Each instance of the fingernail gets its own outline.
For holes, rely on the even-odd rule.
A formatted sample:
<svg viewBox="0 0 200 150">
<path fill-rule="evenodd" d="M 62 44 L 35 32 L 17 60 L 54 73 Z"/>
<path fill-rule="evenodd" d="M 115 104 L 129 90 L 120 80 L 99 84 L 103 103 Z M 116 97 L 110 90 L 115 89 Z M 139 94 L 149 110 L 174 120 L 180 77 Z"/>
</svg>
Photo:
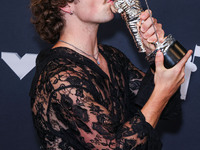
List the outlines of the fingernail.
<svg viewBox="0 0 200 150">
<path fill-rule="evenodd" d="M 161 56 L 161 52 L 160 50 L 157 52 L 157 56 Z"/>
<path fill-rule="evenodd" d="M 141 25 L 141 31 L 144 32 L 146 31 L 144 29 Z"/>
</svg>

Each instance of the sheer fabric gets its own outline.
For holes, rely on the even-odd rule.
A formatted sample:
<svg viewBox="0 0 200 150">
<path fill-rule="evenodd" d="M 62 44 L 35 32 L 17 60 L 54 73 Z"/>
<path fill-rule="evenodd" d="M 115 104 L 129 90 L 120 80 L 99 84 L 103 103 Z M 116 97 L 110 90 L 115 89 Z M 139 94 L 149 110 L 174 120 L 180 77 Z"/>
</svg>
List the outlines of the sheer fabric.
<svg viewBox="0 0 200 150">
<path fill-rule="evenodd" d="M 139 70 L 127 59 L 123 53 L 110 46 L 100 45 L 99 50 L 102 55 L 107 61 L 109 71 L 110 75 L 110 79 L 94 62 L 89 59 L 66 47 L 60 47 L 43 51 L 39 55 L 37 59 L 37 66 L 35 75 L 30 93 L 32 110 L 34 123 L 41 141 L 41 149 L 58 150 L 87 150 L 91 149 L 114 150 L 131 149 L 135 150 L 146 149 L 158 150 L 161 149 L 161 144 L 159 139 L 153 128 L 146 122 L 144 117 L 138 108 L 143 105 L 148 99 L 148 95 L 136 97 L 143 78 L 145 74 Z M 145 78 L 147 78 L 148 84 L 154 85 L 152 80 L 148 80 L 148 78 L 154 78 L 150 72 Z M 147 93 L 153 89 L 153 86 L 149 88 L 144 88 Z"/>
</svg>

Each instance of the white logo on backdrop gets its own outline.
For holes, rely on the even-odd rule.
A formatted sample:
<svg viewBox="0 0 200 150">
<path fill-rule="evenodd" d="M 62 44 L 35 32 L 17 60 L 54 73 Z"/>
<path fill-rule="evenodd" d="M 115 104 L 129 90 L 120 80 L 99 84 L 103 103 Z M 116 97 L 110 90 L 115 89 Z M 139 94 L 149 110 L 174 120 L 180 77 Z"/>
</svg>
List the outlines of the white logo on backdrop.
<svg viewBox="0 0 200 150">
<path fill-rule="evenodd" d="M 189 58 L 186 64 L 185 69 L 185 81 L 181 86 L 181 99 L 185 100 L 187 95 L 187 92 L 189 85 L 191 74 L 193 72 L 197 71 L 197 67 L 194 63 L 195 57 L 200 57 L 200 46 L 198 46 L 196 45 L 194 52 L 193 58 L 192 60 L 192 56 Z"/>
<path fill-rule="evenodd" d="M 15 73 L 20 79 L 21 81 L 35 66 L 35 62 L 37 55 L 38 54 L 26 54 L 22 57 L 20 57 L 17 53 L 1 52 L 1 57 L 5 62 Z M 191 74 L 191 73 L 196 71 L 197 70 L 197 66 L 194 63 L 195 57 L 200 57 L 200 46 L 198 46 L 196 45 L 194 52 L 193 59 L 192 56 L 189 58 L 186 64 L 185 71 L 185 81 L 181 86 L 181 99 L 185 100 L 187 95 L 187 92 L 189 85 Z"/>
<path fill-rule="evenodd" d="M 15 73 L 20 79 L 21 81 L 35 66 L 35 62 L 37 55 L 38 54 L 28 54 L 28 53 L 26 54 L 22 57 L 20 57 L 17 53 L 3 52 L 1 53 L 1 57 L 5 62 Z"/>
</svg>

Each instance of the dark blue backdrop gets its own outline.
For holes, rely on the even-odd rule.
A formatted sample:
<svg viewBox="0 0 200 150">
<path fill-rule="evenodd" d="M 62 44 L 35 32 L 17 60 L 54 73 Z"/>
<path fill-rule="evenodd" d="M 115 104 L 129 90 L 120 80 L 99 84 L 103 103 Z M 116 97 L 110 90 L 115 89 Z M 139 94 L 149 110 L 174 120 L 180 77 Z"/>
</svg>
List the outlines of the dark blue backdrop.
<svg viewBox="0 0 200 150">
<path fill-rule="evenodd" d="M 32 122 L 30 103 L 28 94 L 35 69 L 31 69 L 30 63 L 40 50 L 49 46 L 49 45 L 39 39 L 30 21 L 29 1 L 25 0 L 16 1 L 10 0 L 1 0 L 0 11 L 1 16 L 0 21 L 0 50 L 1 54 L 0 65 L 0 143 L 0 149 L 5 150 L 39 150 L 39 146 L 38 141 Z M 199 90 L 200 84 L 199 76 L 200 74 L 199 69 L 196 71 L 191 74 L 187 96 L 183 104 L 183 115 L 182 119 L 173 120 L 168 122 L 163 121 L 158 125 L 164 146 L 163 145 L 163 150 L 199 150 L 200 146 L 199 142 L 200 136 L 200 131 L 199 127 L 200 123 L 200 94 Z M 200 25 L 200 16 L 199 12 L 200 2 L 199 0 L 151 0 L 149 3 L 150 7 L 153 12 L 153 16 L 157 18 L 163 25 L 166 35 L 170 33 L 183 44 L 185 48 L 194 50 L 196 45 L 200 45 Z M 125 25 L 118 14 L 115 19 L 109 23 L 100 26 L 99 39 L 100 42 L 114 46 L 118 48 L 128 56 L 134 64 L 143 70 L 146 70 L 147 65 L 142 54 L 138 54 L 133 41 L 127 30 Z M 198 69 L 200 66 L 200 53 L 198 58 L 196 56 L 194 62 Z M 22 69 L 26 70 L 24 78 L 20 73 Z M 196 48 L 197 55 L 199 53 L 200 48 Z M 28 73 L 27 67 L 32 71 Z M 28 54 L 27 57 L 23 55 Z"/>
</svg>

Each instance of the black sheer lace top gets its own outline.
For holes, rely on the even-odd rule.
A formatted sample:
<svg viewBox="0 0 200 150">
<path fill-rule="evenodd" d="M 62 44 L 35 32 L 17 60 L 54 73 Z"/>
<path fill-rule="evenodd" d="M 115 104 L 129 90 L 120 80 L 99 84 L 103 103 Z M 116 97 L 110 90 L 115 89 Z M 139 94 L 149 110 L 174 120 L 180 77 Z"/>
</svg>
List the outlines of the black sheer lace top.
<svg viewBox="0 0 200 150">
<path fill-rule="evenodd" d="M 110 46 L 100 45 L 98 49 L 107 62 L 110 74 L 110 78 L 93 61 L 70 49 L 65 47 L 60 47 L 43 51 L 39 53 L 36 63 L 36 73 L 32 85 L 30 93 L 33 118 L 35 127 L 37 130 L 41 143 L 41 149 L 56 150 L 87 150 L 92 149 L 111 150 L 143 150 L 141 149 L 157 150 L 161 149 L 161 143 L 153 128 L 146 122 L 144 117 L 140 111 L 140 109 L 147 101 L 154 87 L 153 80 L 153 74 L 149 71 L 146 75 L 135 67 L 127 58 L 123 53 Z M 179 94 L 171 103 L 169 108 L 164 111 L 164 119 L 176 114 L 179 107 Z M 176 108 L 176 111 L 170 111 Z"/>
</svg>

